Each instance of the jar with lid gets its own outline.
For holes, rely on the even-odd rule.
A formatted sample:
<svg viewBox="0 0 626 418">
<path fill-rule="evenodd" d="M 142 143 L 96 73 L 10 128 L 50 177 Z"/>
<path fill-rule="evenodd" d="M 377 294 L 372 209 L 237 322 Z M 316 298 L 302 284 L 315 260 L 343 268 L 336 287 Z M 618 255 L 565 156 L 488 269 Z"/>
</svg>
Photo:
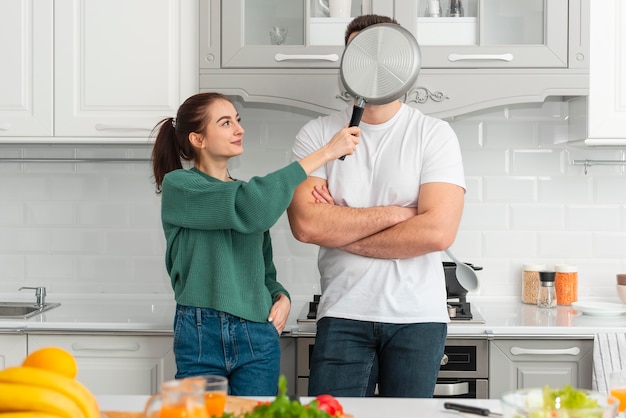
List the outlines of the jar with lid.
<svg viewBox="0 0 626 418">
<path fill-rule="evenodd" d="M 555 286 L 557 297 L 558 305 L 571 305 L 572 303 L 577 301 L 578 277 L 577 266 L 561 264 L 555 266 Z"/>
<path fill-rule="evenodd" d="M 539 272 L 546 270 L 546 266 L 541 264 L 525 264 L 522 268 L 522 303 L 537 305 L 540 283 L 539 276 Z"/>
<path fill-rule="evenodd" d="M 557 304 L 557 297 L 555 288 L 554 284 L 555 280 L 555 272 L 549 271 L 539 271 L 540 284 L 537 305 L 540 308 L 555 308 Z"/>
</svg>

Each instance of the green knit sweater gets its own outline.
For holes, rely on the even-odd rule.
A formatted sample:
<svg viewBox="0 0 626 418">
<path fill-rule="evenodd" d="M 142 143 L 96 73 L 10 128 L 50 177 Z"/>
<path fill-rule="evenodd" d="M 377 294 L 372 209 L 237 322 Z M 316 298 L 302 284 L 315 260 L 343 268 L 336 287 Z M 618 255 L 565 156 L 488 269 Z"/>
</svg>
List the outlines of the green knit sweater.
<svg viewBox="0 0 626 418">
<path fill-rule="evenodd" d="M 308 177 L 298 161 L 263 177 L 254 177 L 248 182 L 241 181 L 223 182 L 194 168 L 174 170 L 165 176 L 162 185 L 161 215 L 166 241 L 165 261 L 177 302 L 181 305 L 212 308 L 255 322 L 266 322 L 274 298 L 280 293 L 289 294 L 281 284 L 277 282 L 269 230 L 274 225 L 290 203 L 295 188 Z"/>
</svg>

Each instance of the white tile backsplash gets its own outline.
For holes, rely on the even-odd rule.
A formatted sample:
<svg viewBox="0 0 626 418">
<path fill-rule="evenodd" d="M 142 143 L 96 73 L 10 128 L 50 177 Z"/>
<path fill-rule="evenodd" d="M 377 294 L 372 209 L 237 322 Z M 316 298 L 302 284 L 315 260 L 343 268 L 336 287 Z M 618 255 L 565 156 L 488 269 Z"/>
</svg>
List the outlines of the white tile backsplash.
<svg viewBox="0 0 626 418">
<path fill-rule="evenodd" d="M 481 284 L 476 294 L 494 296 L 517 296 L 521 294 L 521 265 L 527 263 L 543 263 L 549 266 L 566 262 L 579 266 L 579 296 L 614 297 L 615 273 L 626 272 L 626 168 L 621 166 L 591 166 L 584 174 L 584 167 L 570 164 L 573 159 L 625 159 L 626 150 L 613 148 L 593 149 L 567 144 L 567 104 L 551 98 L 545 104 L 528 104 L 492 109 L 456 118 L 450 122 L 458 135 L 463 155 L 467 183 L 466 204 L 459 232 L 452 249 L 461 259 L 483 267 L 478 273 Z M 73 163 L 0 163 L 0 292 L 15 292 L 19 286 L 47 286 L 50 293 L 171 294 L 170 282 L 163 265 L 164 239 L 160 221 L 160 197 L 156 196 L 149 162 Z M 293 139 L 301 126 L 316 115 L 307 111 L 277 106 L 237 103 L 246 132 L 243 155 L 231 161 L 230 170 L 234 177 L 245 179 L 270 172 L 288 163 Z M 274 253 L 279 278 L 292 293 L 293 307 L 291 317 L 293 322 L 313 293 L 319 293 L 316 247 L 296 241 L 291 234 L 287 218 L 284 214 L 272 230 Z M 150 146 L 18 146 L 1 145 L 1 157 L 96 157 L 117 158 L 150 156 Z"/>
</svg>

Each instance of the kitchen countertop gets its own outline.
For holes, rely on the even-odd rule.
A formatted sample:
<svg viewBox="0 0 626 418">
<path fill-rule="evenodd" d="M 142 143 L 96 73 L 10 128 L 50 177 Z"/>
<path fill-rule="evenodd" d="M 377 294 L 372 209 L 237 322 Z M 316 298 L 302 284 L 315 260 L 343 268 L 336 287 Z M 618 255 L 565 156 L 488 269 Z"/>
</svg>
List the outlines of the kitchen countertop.
<svg viewBox="0 0 626 418">
<path fill-rule="evenodd" d="M 175 305 L 171 295 L 145 295 L 137 296 L 125 295 L 57 296 L 49 293 L 47 302 L 60 302 L 61 306 L 28 319 L 0 319 L 0 332 L 60 331 L 65 332 L 140 332 L 164 334 L 171 334 Z M 449 324 L 448 333 L 449 337 L 507 337 L 524 336 L 577 337 L 590 338 L 598 332 L 623 332 L 626 327 L 626 314 L 607 317 L 582 314 L 569 306 L 559 306 L 549 312 L 538 310 L 535 306 L 521 303 L 518 298 L 468 297 L 473 310 L 477 310 L 485 320 L 485 324 Z M 297 324 L 288 324 L 284 336 L 311 336 L 313 332 L 299 332 Z M 0 301 L 31 301 L 21 294 L 19 299 L 11 295 L 0 295 Z M 618 299 L 600 299 L 607 302 L 620 303 Z"/>
<path fill-rule="evenodd" d="M 387 416 L 409 417 L 416 416 L 433 418 L 442 417 L 448 418 L 461 417 L 478 417 L 478 415 L 460 413 L 444 409 L 442 403 L 452 400 L 448 399 L 383 398 L 338 398 L 345 411 L 356 418 L 377 418 Z M 116 396 L 108 395 L 97 396 L 101 411 L 125 411 L 138 412 L 142 411 L 149 397 L 124 395 Z M 488 408 L 493 412 L 501 412 L 500 400 L 453 399 L 452 402 Z M 304 397 L 300 399 L 302 403 L 308 403 L 312 398 Z"/>
</svg>

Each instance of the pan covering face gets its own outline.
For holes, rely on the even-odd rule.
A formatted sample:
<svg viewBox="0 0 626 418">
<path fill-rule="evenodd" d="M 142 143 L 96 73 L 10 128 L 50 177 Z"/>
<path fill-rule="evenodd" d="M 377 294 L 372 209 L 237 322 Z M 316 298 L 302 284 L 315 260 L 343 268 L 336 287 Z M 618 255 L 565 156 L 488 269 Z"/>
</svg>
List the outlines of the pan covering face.
<svg viewBox="0 0 626 418">
<path fill-rule="evenodd" d="M 411 33 L 397 24 L 383 23 L 370 26 L 357 34 L 347 45 L 342 58 L 340 70 L 342 82 L 349 93 L 358 98 L 363 98 L 367 102 L 373 104 L 381 104 L 388 103 L 399 98 L 409 90 L 415 82 L 421 66 L 421 54 L 417 42 Z"/>
</svg>

